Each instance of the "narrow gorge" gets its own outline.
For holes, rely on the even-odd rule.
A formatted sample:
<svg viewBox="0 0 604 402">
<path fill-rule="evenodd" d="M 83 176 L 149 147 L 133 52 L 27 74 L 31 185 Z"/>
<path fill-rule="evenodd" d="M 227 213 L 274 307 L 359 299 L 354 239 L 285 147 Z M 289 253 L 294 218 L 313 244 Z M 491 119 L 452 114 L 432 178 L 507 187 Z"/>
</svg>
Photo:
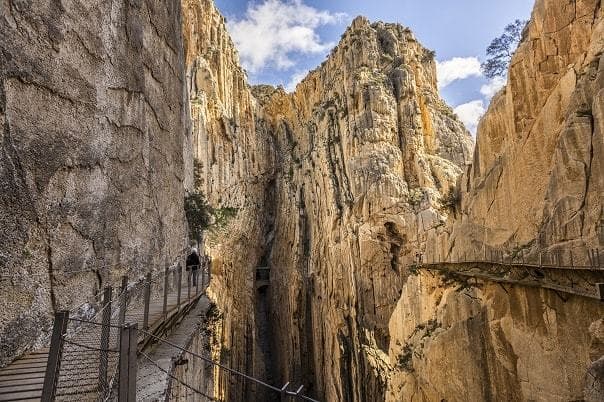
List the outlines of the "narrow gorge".
<svg viewBox="0 0 604 402">
<path fill-rule="evenodd" d="M 224 223 L 204 233 L 203 250 L 211 259 L 211 279 L 207 294 L 211 303 L 201 329 L 196 327 L 192 343 L 219 363 L 280 388 L 287 382 L 318 401 L 375 401 L 604 401 L 604 267 L 604 240 L 604 12 L 601 0 L 538 0 L 509 66 L 507 85 L 494 96 L 474 138 L 439 94 L 435 55 L 402 25 L 355 18 L 322 64 L 308 74 L 291 93 L 281 87 L 250 85 L 224 18 L 211 0 L 90 2 L 70 0 L 32 2 L 9 0 L 0 3 L 0 186 L 0 309 L 1 367 L 47 342 L 54 312 L 75 307 L 128 272 L 136 274 L 159 272 L 189 249 L 183 200 L 187 192 L 199 190 L 213 207 L 235 211 Z M 280 395 L 214 366 L 196 380 L 183 361 L 179 369 L 212 398 L 186 397 L 181 400 L 277 401 Z"/>
</svg>

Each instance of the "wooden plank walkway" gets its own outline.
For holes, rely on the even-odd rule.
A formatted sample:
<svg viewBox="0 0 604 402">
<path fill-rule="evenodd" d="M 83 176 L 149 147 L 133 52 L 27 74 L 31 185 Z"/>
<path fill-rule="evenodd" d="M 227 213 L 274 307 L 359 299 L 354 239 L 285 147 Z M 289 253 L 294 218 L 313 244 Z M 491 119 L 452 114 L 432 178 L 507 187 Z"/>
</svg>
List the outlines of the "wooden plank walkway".
<svg viewBox="0 0 604 402">
<path fill-rule="evenodd" d="M 47 347 L 32 352 L 16 360 L 5 368 L 0 369 L 0 401 L 39 401 L 41 397 L 49 350 Z M 201 288 L 199 294 L 195 295 L 195 288 L 191 288 L 191 299 L 188 298 L 188 290 L 185 283 L 181 291 L 180 307 L 177 303 L 178 297 L 177 289 L 168 294 L 167 301 L 167 320 L 169 320 L 181 310 L 198 299 L 203 292 Z M 162 326 L 164 320 L 163 311 L 163 298 L 151 300 L 149 307 L 149 333 Z M 62 366 L 62 369 L 80 371 L 87 369 L 92 369 L 91 378 L 96 374 L 98 379 L 98 354 L 91 352 L 88 363 L 80 361 Z M 126 313 L 126 323 L 138 323 L 139 328 L 143 327 L 144 308 L 141 306 Z M 79 382 L 72 385 L 79 388 L 88 386 L 94 389 L 97 384 L 83 384 Z"/>
<path fill-rule="evenodd" d="M 160 342 L 153 347 L 146 351 L 146 357 L 139 356 L 137 374 L 137 399 L 144 401 L 165 401 L 166 392 L 170 389 L 171 379 L 167 373 L 173 373 L 174 366 L 182 355 L 181 351 L 168 344 Z M 207 297 L 202 296 L 199 302 L 192 307 L 190 313 L 183 317 L 182 322 L 168 334 L 161 337 L 182 348 L 187 348 L 195 335 L 195 331 L 201 324 L 211 304 Z M 200 378 L 205 378 L 205 381 L 211 381 L 212 376 L 208 375 Z M 191 400 L 200 400 L 191 394 Z M 213 367 L 206 367 L 207 370 L 213 370 Z M 192 362 L 192 367 L 199 367 Z M 194 387 L 199 388 L 197 382 Z M 207 366 L 203 363 L 202 368 Z"/>
<path fill-rule="evenodd" d="M 414 264 L 410 266 L 412 270 L 423 269 L 449 274 L 480 279 L 493 282 L 532 287 L 538 287 L 568 294 L 600 300 L 604 300 L 604 295 L 600 291 L 598 284 L 604 283 L 604 269 L 597 267 L 562 267 L 512 263 L 502 263 L 486 261 L 470 261 L 466 262 L 449 262 Z"/>
</svg>

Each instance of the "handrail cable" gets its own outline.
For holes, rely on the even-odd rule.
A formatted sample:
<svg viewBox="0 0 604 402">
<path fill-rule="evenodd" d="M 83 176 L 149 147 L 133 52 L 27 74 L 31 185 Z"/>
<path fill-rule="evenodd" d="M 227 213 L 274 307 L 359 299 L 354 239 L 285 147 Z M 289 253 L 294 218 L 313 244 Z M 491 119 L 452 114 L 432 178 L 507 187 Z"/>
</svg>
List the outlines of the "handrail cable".
<svg viewBox="0 0 604 402">
<path fill-rule="evenodd" d="M 144 353 L 143 352 L 139 352 L 139 354 L 154 365 L 154 366 L 167 375 L 171 378 L 177 381 L 184 386 L 190 389 L 200 395 L 212 401 L 215 401 L 216 399 L 197 389 L 186 383 L 169 372 L 160 366 L 152 359 Z"/>
<path fill-rule="evenodd" d="M 201 355 L 186 349 L 146 331 L 139 328 L 139 331 L 146 335 L 166 344 L 200 359 L 231 373 L 242 377 L 277 392 L 282 392 L 282 389 L 279 388 L 241 372 L 224 365 L 210 358 Z M 295 396 L 311 402 L 320 402 L 318 401 L 292 391 L 285 391 L 286 394 L 290 396 Z"/>
</svg>

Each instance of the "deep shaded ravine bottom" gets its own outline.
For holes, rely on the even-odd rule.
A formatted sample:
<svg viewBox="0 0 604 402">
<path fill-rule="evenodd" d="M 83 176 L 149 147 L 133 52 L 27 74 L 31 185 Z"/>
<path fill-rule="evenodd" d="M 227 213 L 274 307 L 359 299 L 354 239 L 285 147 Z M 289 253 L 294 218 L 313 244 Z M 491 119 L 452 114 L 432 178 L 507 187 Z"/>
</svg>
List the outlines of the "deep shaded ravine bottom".
<svg viewBox="0 0 604 402">
<path fill-rule="evenodd" d="M 256 303 L 255 308 L 258 340 L 263 362 L 266 372 L 266 376 L 265 380 L 270 384 L 274 384 L 277 377 L 274 372 L 273 355 L 271 348 L 271 330 L 269 298 L 269 290 L 268 286 L 264 286 L 256 290 Z M 278 396 L 273 392 L 266 392 L 263 396 L 261 390 L 260 395 L 268 402 L 279 401 Z"/>
</svg>

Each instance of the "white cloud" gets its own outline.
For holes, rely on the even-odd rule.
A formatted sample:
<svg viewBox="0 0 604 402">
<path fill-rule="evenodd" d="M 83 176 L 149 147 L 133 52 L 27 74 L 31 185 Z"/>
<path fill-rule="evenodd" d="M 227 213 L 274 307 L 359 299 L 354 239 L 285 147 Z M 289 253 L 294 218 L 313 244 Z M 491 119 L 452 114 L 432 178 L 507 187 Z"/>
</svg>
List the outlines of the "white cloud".
<svg viewBox="0 0 604 402">
<path fill-rule="evenodd" d="M 488 83 L 482 86 L 480 90 L 481 94 L 483 94 L 488 101 L 501 89 L 506 85 L 506 78 L 500 77 L 496 77 L 492 79 Z"/>
<path fill-rule="evenodd" d="M 478 77 L 482 76 L 481 65 L 477 57 L 457 57 L 441 62 L 437 62 L 437 72 L 439 88 L 443 88 L 455 81 L 465 79 L 473 76 Z"/>
<path fill-rule="evenodd" d="M 273 66 L 279 69 L 286 69 L 293 66 L 292 53 L 313 54 L 324 52 L 335 45 L 331 42 L 323 42 L 316 31 L 318 27 L 339 22 L 345 14 L 333 13 L 313 8 L 304 4 L 302 0 L 267 0 L 262 3 L 249 2 L 244 19 L 229 21 L 228 28 L 239 52 L 244 67 L 251 72 L 256 72 L 267 66 Z"/>
<path fill-rule="evenodd" d="M 308 71 L 299 71 L 291 76 L 290 82 L 286 85 L 285 89 L 289 92 L 294 92 L 298 83 L 299 83 L 308 75 Z"/>
<path fill-rule="evenodd" d="M 486 112 L 483 100 L 475 100 L 464 104 L 457 106 L 454 111 L 470 132 L 474 135 L 476 134 L 477 127 L 480 119 L 484 114 Z"/>
</svg>

